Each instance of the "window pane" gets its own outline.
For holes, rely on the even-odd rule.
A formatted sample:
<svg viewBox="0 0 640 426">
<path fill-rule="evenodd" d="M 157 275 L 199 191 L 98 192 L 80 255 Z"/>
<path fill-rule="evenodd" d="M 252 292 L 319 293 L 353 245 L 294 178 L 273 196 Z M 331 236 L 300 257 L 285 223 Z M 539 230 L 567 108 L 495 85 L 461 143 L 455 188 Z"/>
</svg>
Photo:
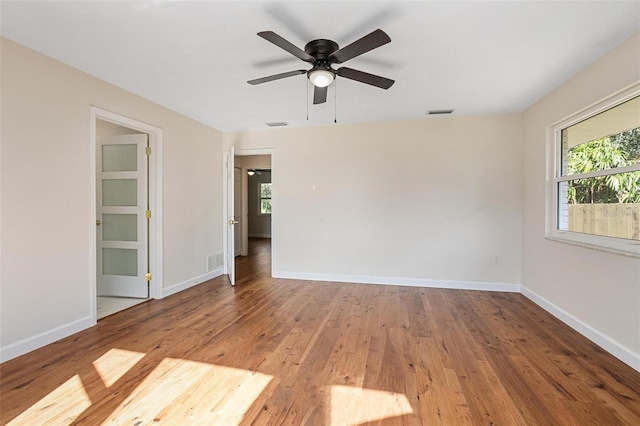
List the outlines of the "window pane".
<svg viewBox="0 0 640 426">
<path fill-rule="evenodd" d="M 636 240 L 640 240 L 640 171 L 585 179 L 579 179 L 559 183 L 558 190 L 559 197 L 558 229 L 562 230 Z"/>
<path fill-rule="evenodd" d="M 102 214 L 102 238 L 106 241 L 137 241 L 137 214 Z"/>
<path fill-rule="evenodd" d="M 124 144 L 122 145 L 102 145 L 102 172 L 125 171 L 137 171 L 137 144 Z"/>
<path fill-rule="evenodd" d="M 260 213 L 263 214 L 271 214 L 271 199 L 261 199 L 261 206 Z"/>
<path fill-rule="evenodd" d="M 261 183 L 260 186 L 261 198 L 271 198 L 271 183 Z"/>
<path fill-rule="evenodd" d="M 640 96 L 626 102 L 597 115 L 562 130 L 561 137 L 562 175 L 568 175 L 586 173 L 640 163 Z"/>
<path fill-rule="evenodd" d="M 102 202 L 103 206 L 137 206 L 137 179 L 102 179 Z"/>
<path fill-rule="evenodd" d="M 138 276 L 138 254 L 136 249 L 103 248 L 102 251 L 102 275 Z"/>
</svg>

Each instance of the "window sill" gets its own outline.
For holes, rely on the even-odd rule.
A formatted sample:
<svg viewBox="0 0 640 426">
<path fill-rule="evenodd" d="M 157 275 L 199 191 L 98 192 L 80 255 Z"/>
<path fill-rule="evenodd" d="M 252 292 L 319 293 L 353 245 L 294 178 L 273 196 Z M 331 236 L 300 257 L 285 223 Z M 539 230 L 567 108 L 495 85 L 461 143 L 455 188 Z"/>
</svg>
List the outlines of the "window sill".
<svg viewBox="0 0 640 426">
<path fill-rule="evenodd" d="M 550 233 L 544 236 L 548 240 L 577 246 L 634 258 L 640 258 L 640 242 L 630 241 L 608 237 L 603 237 L 584 234 L 580 234 L 573 232 L 568 231 L 564 232 Z"/>
</svg>

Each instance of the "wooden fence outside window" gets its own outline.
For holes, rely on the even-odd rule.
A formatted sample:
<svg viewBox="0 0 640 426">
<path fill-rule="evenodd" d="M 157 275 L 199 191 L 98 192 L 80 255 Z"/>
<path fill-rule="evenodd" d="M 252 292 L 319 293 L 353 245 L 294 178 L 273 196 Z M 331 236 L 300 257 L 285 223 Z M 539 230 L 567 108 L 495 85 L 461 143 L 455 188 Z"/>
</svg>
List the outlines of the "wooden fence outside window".
<svg viewBox="0 0 640 426">
<path fill-rule="evenodd" d="M 611 204 L 604 204 L 568 204 L 568 230 L 577 232 L 621 238 L 640 240 L 640 204 L 621 203 Z"/>
</svg>

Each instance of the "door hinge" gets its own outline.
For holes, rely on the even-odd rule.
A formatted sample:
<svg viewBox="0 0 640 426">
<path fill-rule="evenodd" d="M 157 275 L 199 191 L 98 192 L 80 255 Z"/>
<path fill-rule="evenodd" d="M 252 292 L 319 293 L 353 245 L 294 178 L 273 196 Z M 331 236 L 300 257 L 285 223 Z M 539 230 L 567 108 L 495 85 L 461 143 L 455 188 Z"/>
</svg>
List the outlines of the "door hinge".
<svg viewBox="0 0 640 426">
<path fill-rule="evenodd" d="M 151 155 L 151 148 L 150 146 L 146 146 L 145 149 L 145 153 L 147 156 Z"/>
<path fill-rule="evenodd" d="M 150 217 L 151 219 L 151 212 L 150 210 L 146 210 L 145 213 L 145 217 L 149 219 Z"/>
<path fill-rule="evenodd" d="M 152 274 L 150 273 L 146 273 L 145 276 L 146 281 L 151 281 L 152 279 Z"/>
</svg>

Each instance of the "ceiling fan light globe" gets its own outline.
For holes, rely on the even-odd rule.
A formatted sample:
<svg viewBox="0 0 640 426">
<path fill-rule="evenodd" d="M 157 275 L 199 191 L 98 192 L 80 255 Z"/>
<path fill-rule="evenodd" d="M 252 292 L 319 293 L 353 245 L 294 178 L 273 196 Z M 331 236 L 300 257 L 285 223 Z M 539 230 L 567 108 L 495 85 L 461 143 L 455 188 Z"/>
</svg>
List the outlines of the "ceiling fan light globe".
<svg viewBox="0 0 640 426">
<path fill-rule="evenodd" d="M 326 87 L 330 85 L 334 79 L 334 74 L 330 71 L 320 69 L 322 70 L 314 70 L 309 73 L 309 79 L 315 87 Z"/>
</svg>

